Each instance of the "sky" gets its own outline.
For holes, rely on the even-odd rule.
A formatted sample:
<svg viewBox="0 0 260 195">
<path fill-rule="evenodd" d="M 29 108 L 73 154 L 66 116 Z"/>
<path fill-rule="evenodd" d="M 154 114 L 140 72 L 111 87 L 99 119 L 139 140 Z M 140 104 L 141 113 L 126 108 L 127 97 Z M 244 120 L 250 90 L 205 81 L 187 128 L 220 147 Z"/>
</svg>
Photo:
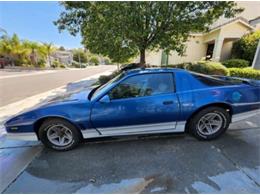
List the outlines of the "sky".
<svg viewBox="0 0 260 195">
<path fill-rule="evenodd" d="M 82 47 L 81 42 L 81 38 L 79 34 L 75 37 L 71 35 L 66 31 L 59 33 L 58 28 L 52 23 L 59 18 L 59 14 L 63 11 L 63 7 L 57 2 L 0 2 L 0 27 L 7 31 L 8 35 L 11 36 L 15 33 L 22 39 L 27 39 L 32 41 L 45 42 L 50 42 L 58 46 L 63 46 L 68 49 Z"/>
</svg>

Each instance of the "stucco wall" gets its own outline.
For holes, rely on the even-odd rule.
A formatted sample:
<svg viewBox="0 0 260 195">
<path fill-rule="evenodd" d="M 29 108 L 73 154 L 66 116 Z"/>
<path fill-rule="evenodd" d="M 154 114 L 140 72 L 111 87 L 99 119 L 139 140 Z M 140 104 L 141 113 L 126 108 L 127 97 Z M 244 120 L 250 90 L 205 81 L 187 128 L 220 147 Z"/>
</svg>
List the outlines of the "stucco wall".
<svg viewBox="0 0 260 195">
<path fill-rule="evenodd" d="M 223 61 L 229 59 L 231 56 L 231 52 L 233 44 L 233 41 L 224 41 L 222 48 L 220 61 Z"/>
<path fill-rule="evenodd" d="M 242 24 L 238 22 L 234 23 L 233 23 L 222 27 L 221 29 L 220 36 L 224 37 L 225 38 L 239 38 L 243 36 L 245 34 L 251 31 L 250 30 L 250 29 Z"/>
<path fill-rule="evenodd" d="M 192 36 L 187 43 L 187 47 L 184 56 L 180 56 L 176 53 L 178 52 L 171 52 L 168 58 L 168 64 L 177 64 L 185 62 L 191 62 L 200 60 L 201 58 L 206 56 L 207 44 L 204 43 L 203 36 Z M 161 65 L 161 62 L 162 50 L 157 51 L 159 52 L 151 52 L 151 51 L 146 53 L 146 63 L 152 65 Z"/>
<path fill-rule="evenodd" d="M 203 42 L 206 43 L 210 42 L 214 42 L 217 37 L 219 36 L 220 30 L 217 30 L 210 32 L 203 35 Z"/>
<path fill-rule="evenodd" d="M 175 52 L 171 52 L 169 56 L 169 60 L 168 63 L 171 64 L 177 64 L 185 62 L 191 62 L 200 60 L 201 58 L 206 56 L 207 44 L 206 45 L 203 41 L 203 37 L 201 36 L 192 36 L 187 43 L 187 47 L 184 56 L 180 56 Z"/>
<path fill-rule="evenodd" d="M 161 65 L 161 60 L 162 50 L 161 50 L 157 51 L 158 52 L 154 51 L 146 52 L 146 63 L 150 65 Z M 138 57 L 138 61 L 139 63 L 139 59 Z"/>
</svg>

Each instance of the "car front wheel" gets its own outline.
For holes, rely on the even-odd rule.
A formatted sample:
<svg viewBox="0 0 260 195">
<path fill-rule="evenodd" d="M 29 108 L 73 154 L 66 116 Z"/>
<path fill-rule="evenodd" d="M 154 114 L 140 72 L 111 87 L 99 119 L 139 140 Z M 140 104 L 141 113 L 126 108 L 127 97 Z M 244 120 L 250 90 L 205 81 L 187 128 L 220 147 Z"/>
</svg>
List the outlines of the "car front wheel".
<svg viewBox="0 0 260 195">
<path fill-rule="evenodd" d="M 188 126 L 189 131 L 196 137 L 199 139 L 204 140 L 210 140 L 215 139 L 224 133 L 227 129 L 230 123 L 230 116 L 227 110 L 223 108 L 215 107 L 209 107 L 202 110 L 195 115 L 191 120 Z"/>
<path fill-rule="evenodd" d="M 39 137 L 43 144 L 47 147 L 55 150 L 62 151 L 66 151 L 71 149 L 75 147 L 80 143 L 81 139 L 81 135 L 77 128 L 73 125 L 67 121 L 60 119 L 51 119 L 44 121 L 39 130 Z"/>
</svg>

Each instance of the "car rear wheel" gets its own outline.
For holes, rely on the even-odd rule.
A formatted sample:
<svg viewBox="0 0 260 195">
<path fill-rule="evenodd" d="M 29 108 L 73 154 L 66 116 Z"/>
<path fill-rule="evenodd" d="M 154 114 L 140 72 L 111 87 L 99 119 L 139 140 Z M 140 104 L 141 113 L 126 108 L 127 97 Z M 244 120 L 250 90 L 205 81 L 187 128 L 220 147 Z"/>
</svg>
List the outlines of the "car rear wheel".
<svg viewBox="0 0 260 195">
<path fill-rule="evenodd" d="M 81 135 L 78 129 L 73 125 L 67 121 L 66 120 L 58 119 L 50 119 L 45 121 L 44 121 L 39 130 L 39 137 L 43 144 L 47 147 L 55 150 L 62 151 L 66 151 L 71 149 L 75 147 L 80 143 L 81 139 Z"/>
<path fill-rule="evenodd" d="M 218 107 L 209 107 L 204 109 L 199 112 L 193 117 L 189 123 L 188 128 L 189 132 L 190 132 L 196 137 L 199 139 L 204 140 L 210 140 L 215 139 L 224 133 L 227 129 L 230 123 L 231 118 L 230 115 L 226 109 Z"/>
</svg>

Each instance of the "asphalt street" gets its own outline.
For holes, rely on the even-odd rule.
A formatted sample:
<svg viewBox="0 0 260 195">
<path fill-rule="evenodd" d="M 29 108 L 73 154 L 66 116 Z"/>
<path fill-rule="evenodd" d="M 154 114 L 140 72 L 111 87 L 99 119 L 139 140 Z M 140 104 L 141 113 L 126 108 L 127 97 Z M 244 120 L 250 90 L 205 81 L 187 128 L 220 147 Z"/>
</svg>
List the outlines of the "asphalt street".
<svg viewBox="0 0 260 195">
<path fill-rule="evenodd" d="M 91 67 L 83 69 L 69 70 L 50 71 L 43 74 L 39 74 L 35 72 L 31 73 L 27 72 L 23 74 L 19 72 L 18 73 L 10 71 L 0 71 L 0 89 L 1 93 L 0 100 L 0 107 L 23 99 L 32 96 L 67 84 L 70 82 L 76 81 L 98 73 L 110 70 L 114 70 L 116 66 L 97 66 L 95 67 Z"/>
</svg>

